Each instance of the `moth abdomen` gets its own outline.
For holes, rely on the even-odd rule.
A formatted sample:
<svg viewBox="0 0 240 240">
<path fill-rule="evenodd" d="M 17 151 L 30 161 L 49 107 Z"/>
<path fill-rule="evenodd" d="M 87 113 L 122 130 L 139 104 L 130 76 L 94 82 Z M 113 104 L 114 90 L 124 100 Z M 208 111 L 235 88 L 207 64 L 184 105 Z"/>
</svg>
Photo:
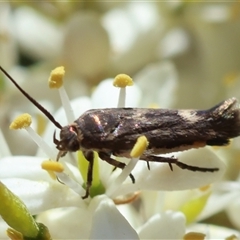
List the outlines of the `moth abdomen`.
<svg viewBox="0 0 240 240">
<path fill-rule="evenodd" d="M 237 100 L 235 98 L 231 98 L 227 100 L 226 100 L 214 107 L 205 112 L 205 114 L 206 114 L 204 118 L 211 124 L 213 130 L 213 134 L 210 134 L 211 138 L 207 140 L 207 145 L 219 145 L 217 146 L 226 145 L 229 143 L 229 139 L 240 136 L 240 109 L 239 109 Z"/>
</svg>

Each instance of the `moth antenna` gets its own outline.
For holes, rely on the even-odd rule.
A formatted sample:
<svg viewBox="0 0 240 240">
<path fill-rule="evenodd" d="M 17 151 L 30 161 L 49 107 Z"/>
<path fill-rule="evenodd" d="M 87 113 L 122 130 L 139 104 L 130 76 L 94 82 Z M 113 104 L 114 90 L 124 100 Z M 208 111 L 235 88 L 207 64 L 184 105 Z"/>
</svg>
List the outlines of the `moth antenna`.
<svg viewBox="0 0 240 240">
<path fill-rule="evenodd" d="M 50 112 L 49 112 L 33 98 L 19 86 L 15 80 L 0 66 L 0 70 L 4 73 L 9 80 L 11 80 L 11 81 L 23 95 L 33 104 L 50 120 L 57 128 L 62 129 L 62 127 L 60 123 L 55 120 L 53 116 L 52 116 Z"/>
</svg>

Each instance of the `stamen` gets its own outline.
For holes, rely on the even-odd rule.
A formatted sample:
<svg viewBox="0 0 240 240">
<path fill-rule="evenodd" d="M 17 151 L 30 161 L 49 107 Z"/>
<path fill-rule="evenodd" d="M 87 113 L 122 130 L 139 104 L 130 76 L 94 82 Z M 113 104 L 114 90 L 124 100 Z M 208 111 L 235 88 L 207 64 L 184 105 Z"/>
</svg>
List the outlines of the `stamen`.
<svg viewBox="0 0 240 240">
<path fill-rule="evenodd" d="M 130 203 L 134 201 L 139 197 L 140 193 L 139 191 L 134 193 L 129 197 L 127 197 L 120 199 L 121 198 L 113 199 L 113 200 L 116 205 L 125 204 L 126 204 Z"/>
<path fill-rule="evenodd" d="M 42 169 L 46 170 L 50 176 L 53 180 L 56 180 L 57 178 L 56 172 L 62 172 L 64 171 L 64 167 L 61 163 L 53 161 L 45 160 L 47 161 L 43 161 L 41 165 Z"/>
<path fill-rule="evenodd" d="M 118 104 L 117 108 L 125 107 L 126 95 L 126 87 L 128 86 L 132 86 L 133 84 L 133 80 L 128 75 L 124 74 L 120 74 L 115 77 L 113 84 L 115 87 L 119 87 L 120 89 Z"/>
<path fill-rule="evenodd" d="M 61 66 L 59 67 L 58 67 L 53 70 L 52 71 L 49 78 L 48 83 L 49 81 L 49 88 L 58 88 L 62 87 L 63 83 L 63 79 L 65 72 L 64 68 L 65 67 Z"/>
<path fill-rule="evenodd" d="M 124 88 L 128 86 L 132 86 L 134 82 L 133 81 L 131 77 L 125 74 L 118 74 L 115 78 L 113 84 L 115 87 Z"/>
<path fill-rule="evenodd" d="M 132 158 L 131 159 L 127 166 L 123 169 L 121 173 L 116 179 L 113 183 L 107 190 L 107 195 L 110 196 L 112 197 L 110 198 L 115 198 L 118 194 L 118 189 L 119 187 L 125 180 L 130 174 L 136 165 L 139 159 L 139 158 L 146 149 L 148 145 L 148 142 L 146 137 L 144 136 L 140 136 L 137 140 L 136 144 L 135 144 L 131 153 Z M 132 153 L 133 151 L 133 155 Z"/>
<path fill-rule="evenodd" d="M 1 157 L 10 156 L 12 155 L 6 141 L 2 132 L 0 128 L 0 140 L 1 144 L 0 147 L 0 151 Z"/>
<path fill-rule="evenodd" d="M 70 188 L 75 192 L 81 196 L 83 196 L 85 193 L 85 191 L 83 187 L 74 180 L 68 176 L 68 175 L 63 172 L 58 172 L 60 173 L 56 173 L 57 177 L 61 180 L 60 181 Z"/>
<path fill-rule="evenodd" d="M 223 82 L 226 87 L 233 87 L 235 86 L 239 76 L 240 75 L 236 72 L 232 72 L 228 73 L 223 79 Z"/>
<path fill-rule="evenodd" d="M 206 185 L 199 188 L 199 190 L 203 192 L 210 190 L 211 186 L 212 185 Z"/>
<path fill-rule="evenodd" d="M 25 113 L 26 114 L 23 114 L 19 116 L 10 124 L 9 128 L 12 130 L 17 130 L 22 128 L 26 128 L 30 126 L 32 122 L 31 116 L 29 114 Z"/>
<path fill-rule="evenodd" d="M 57 90 L 59 90 L 59 94 L 61 99 L 62 105 L 69 124 L 73 123 L 76 119 L 74 115 L 74 113 L 67 94 L 65 89 L 63 85 L 62 87 Z"/>
<path fill-rule="evenodd" d="M 193 240 L 191 239 L 198 240 L 204 240 L 206 235 L 202 233 L 194 232 L 190 232 L 186 234 L 185 234 L 183 238 L 185 240 Z"/>
<path fill-rule="evenodd" d="M 144 136 L 140 136 L 137 140 L 137 141 L 132 150 L 130 154 L 131 157 L 134 158 L 139 158 L 143 153 L 146 149 L 149 143 L 146 137 Z"/>
<path fill-rule="evenodd" d="M 239 239 L 236 235 L 232 234 L 234 235 L 230 235 L 230 236 L 225 238 L 225 240 L 239 240 Z"/>
<path fill-rule="evenodd" d="M 62 164 L 58 162 L 54 161 L 52 161 L 46 160 L 48 161 L 43 161 L 41 165 L 42 169 L 49 171 L 59 172 L 63 172 L 64 170 L 64 168 Z"/>
<path fill-rule="evenodd" d="M 126 89 L 125 88 L 121 88 L 119 94 L 119 98 L 117 107 L 120 108 L 124 108 L 126 105 L 125 101 L 126 103 Z"/>
<path fill-rule="evenodd" d="M 52 88 L 56 88 L 58 89 L 62 104 L 64 110 L 69 124 L 74 122 L 75 118 L 68 96 L 63 85 L 63 78 L 65 71 L 63 66 L 55 68 L 52 72 L 49 78 L 49 87 Z"/>
<path fill-rule="evenodd" d="M 33 130 L 30 125 L 31 123 L 31 116 L 28 114 L 22 114 L 14 120 L 11 124 L 9 128 L 12 129 L 16 130 L 18 129 L 25 128 L 25 129 L 33 140 L 39 147 L 39 148 L 45 152 L 46 156 L 51 157 L 49 158 L 54 159 L 56 158 L 56 154 L 55 153 L 49 145 Z"/>
</svg>

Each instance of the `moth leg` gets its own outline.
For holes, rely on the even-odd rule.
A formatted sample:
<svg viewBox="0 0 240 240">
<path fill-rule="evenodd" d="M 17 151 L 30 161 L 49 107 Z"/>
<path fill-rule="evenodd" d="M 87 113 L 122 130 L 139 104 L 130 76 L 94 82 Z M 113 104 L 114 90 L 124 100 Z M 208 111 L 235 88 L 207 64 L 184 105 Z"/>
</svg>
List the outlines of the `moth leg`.
<svg viewBox="0 0 240 240">
<path fill-rule="evenodd" d="M 173 171 L 172 163 L 168 163 L 169 166 L 171 171 Z"/>
<path fill-rule="evenodd" d="M 214 172 L 220 170 L 217 168 L 207 168 L 195 166 L 189 165 L 185 163 L 178 161 L 178 159 L 176 158 L 163 157 L 159 156 L 149 155 L 143 154 L 140 159 L 147 161 L 157 162 L 168 163 L 170 167 L 170 168 L 173 172 L 172 164 L 174 164 L 181 168 L 182 169 L 186 169 L 192 171 L 209 172 Z"/>
<path fill-rule="evenodd" d="M 104 152 L 98 152 L 99 157 L 103 160 L 114 166 L 115 168 L 119 168 L 124 169 L 126 165 L 127 164 L 118 161 L 112 158 L 111 158 L 109 154 Z M 135 184 L 135 179 L 134 177 L 130 172 L 129 176 L 131 179 L 133 184 L 134 182 Z"/>
<path fill-rule="evenodd" d="M 173 171 L 172 163 L 168 162 L 168 164 L 170 168 L 171 171 Z M 174 156 L 171 156 L 172 159 L 174 159 Z"/>
<path fill-rule="evenodd" d="M 150 166 L 149 161 L 146 161 L 148 170 L 150 170 Z"/>
<path fill-rule="evenodd" d="M 93 151 L 83 151 L 84 156 L 89 163 L 88 167 L 87 176 L 86 191 L 84 196 L 82 196 L 82 199 L 84 199 L 88 198 L 90 192 L 91 184 L 92 186 L 93 174 L 94 157 L 94 155 Z"/>
</svg>

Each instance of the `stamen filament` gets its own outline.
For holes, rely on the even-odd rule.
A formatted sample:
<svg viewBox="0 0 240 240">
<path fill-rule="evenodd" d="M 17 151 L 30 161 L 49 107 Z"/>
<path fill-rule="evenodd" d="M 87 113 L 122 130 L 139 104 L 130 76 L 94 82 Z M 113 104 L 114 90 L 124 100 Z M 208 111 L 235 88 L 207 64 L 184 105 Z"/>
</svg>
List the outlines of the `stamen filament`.
<svg viewBox="0 0 240 240">
<path fill-rule="evenodd" d="M 117 180 L 114 180 L 113 184 L 108 187 L 106 194 L 112 198 L 116 198 L 119 194 L 119 190 L 118 192 L 119 187 L 125 180 L 130 174 L 136 165 L 139 159 L 140 158 L 132 158 L 129 163 L 122 171 L 116 179 Z"/>
<path fill-rule="evenodd" d="M 82 196 L 85 194 L 85 191 L 83 187 L 74 180 L 68 176 L 68 175 L 63 172 L 56 172 L 57 177 L 61 180 L 60 181 L 66 185 L 75 192 L 79 195 Z"/>
<path fill-rule="evenodd" d="M 30 125 L 31 125 L 31 116 L 28 114 L 23 114 L 19 116 L 10 124 L 9 128 L 12 129 L 16 130 L 24 128 L 28 133 L 32 139 L 39 147 L 41 149 L 45 152 L 46 156 L 52 158 L 50 159 L 55 159 L 56 154 L 55 153 L 49 145 L 33 130 Z"/>
<path fill-rule="evenodd" d="M 126 88 L 120 88 L 119 96 L 118 101 L 117 107 L 120 108 L 124 108 L 125 107 L 126 97 Z"/>
<path fill-rule="evenodd" d="M 118 98 L 118 103 L 117 107 L 120 108 L 125 107 L 126 97 L 126 88 L 127 86 L 131 86 L 133 85 L 133 81 L 131 77 L 125 74 L 118 74 L 115 78 L 113 82 L 113 85 L 120 88 L 119 99 Z"/>
<path fill-rule="evenodd" d="M 118 176 L 114 182 L 115 183 L 111 185 L 107 191 L 108 194 L 113 198 L 114 198 L 117 196 L 119 187 L 125 180 L 130 174 L 136 165 L 140 157 L 146 149 L 148 145 L 148 141 L 146 137 L 144 136 L 139 136 L 130 154 L 131 158 L 132 157 L 128 165 L 123 169 L 121 174 Z"/>
<path fill-rule="evenodd" d="M 38 145 L 40 149 L 44 151 L 44 152 L 49 158 L 54 160 L 56 158 L 56 154 L 48 144 L 30 127 L 28 127 L 24 129 L 29 133 L 29 134 L 33 141 Z"/>
<path fill-rule="evenodd" d="M 63 86 L 58 89 L 62 104 L 66 116 L 69 124 L 73 123 L 76 119 L 74 115 L 74 114 L 70 101 L 66 92 L 65 88 Z"/>
<path fill-rule="evenodd" d="M 52 88 L 57 88 L 59 92 L 60 97 L 63 107 L 66 116 L 69 124 L 74 122 L 75 118 L 68 96 L 63 85 L 63 79 L 65 72 L 64 68 L 65 67 L 61 66 L 59 67 L 58 67 L 53 70 L 52 71 L 49 78 L 49 87 Z"/>
<path fill-rule="evenodd" d="M 12 155 L 8 146 L 6 142 L 3 134 L 0 128 L 0 140 L 1 144 L 0 147 L 0 151 L 1 157 L 10 156 Z"/>
</svg>

